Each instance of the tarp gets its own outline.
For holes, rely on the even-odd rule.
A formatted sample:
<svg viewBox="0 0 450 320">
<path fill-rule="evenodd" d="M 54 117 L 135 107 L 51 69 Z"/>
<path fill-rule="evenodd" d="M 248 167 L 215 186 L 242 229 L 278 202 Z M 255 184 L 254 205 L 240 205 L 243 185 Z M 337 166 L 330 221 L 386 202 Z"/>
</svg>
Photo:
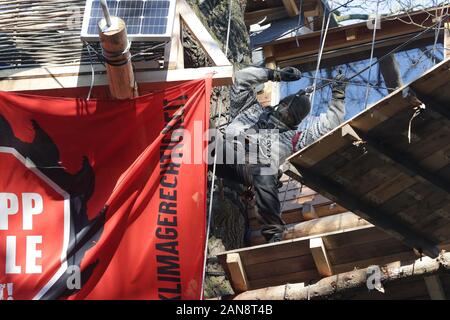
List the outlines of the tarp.
<svg viewBox="0 0 450 320">
<path fill-rule="evenodd" d="M 26 95 L 0 92 L 0 299 L 196 299 L 200 298 L 205 238 L 206 182 L 207 167 L 204 161 L 199 161 L 198 152 L 208 146 L 203 134 L 208 128 L 208 116 L 211 79 L 192 81 L 130 100 L 92 100 Z"/>
</svg>

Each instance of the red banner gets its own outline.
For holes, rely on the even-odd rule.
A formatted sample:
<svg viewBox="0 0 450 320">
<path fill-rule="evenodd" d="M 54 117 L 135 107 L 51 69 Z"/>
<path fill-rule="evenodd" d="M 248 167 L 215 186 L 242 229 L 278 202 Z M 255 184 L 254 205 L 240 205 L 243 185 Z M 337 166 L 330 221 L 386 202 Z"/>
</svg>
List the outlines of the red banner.
<svg viewBox="0 0 450 320">
<path fill-rule="evenodd" d="M 189 134 L 195 131 L 206 132 L 209 121 L 208 116 L 211 81 L 209 79 L 189 82 L 128 101 L 57 98 L 6 93 L 0 93 L 0 299 L 199 299 L 204 256 L 207 168 L 204 161 L 193 161 L 192 156 L 208 146 L 202 135 Z"/>
</svg>

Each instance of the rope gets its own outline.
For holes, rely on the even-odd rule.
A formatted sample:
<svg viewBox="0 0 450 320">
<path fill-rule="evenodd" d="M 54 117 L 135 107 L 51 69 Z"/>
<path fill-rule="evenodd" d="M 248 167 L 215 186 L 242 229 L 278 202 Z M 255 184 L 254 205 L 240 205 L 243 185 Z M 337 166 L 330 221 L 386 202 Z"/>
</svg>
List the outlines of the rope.
<svg viewBox="0 0 450 320">
<path fill-rule="evenodd" d="M 229 42 L 230 33 L 231 25 L 231 18 L 232 4 L 232 0 L 229 0 L 228 9 L 228 13 L 229 13 L 228 17 L 228 21 L 227 32 L 226 39 L 225 52 L 225 56 L 228 56 Z"/>
<path fill-rule="evenodd" d="M 431 26 L 425 29 L 408 40 L 390 51 L 386 54 L 379 58 L 374 62 L 368 66 L 363 68 L 359 71 L 346 80 L 350 80 L 358 76 L 368 70 L 374 65 L 375 65 L 379 63 L 391 55 L 402 49 L 408 45 L 415 40 L 419 38 L 426 33 L 438 26 L 440 22 L 439 21 L 437 22 Z M 331 84 L 330 83 L 319 86 L 316 90 L 319 90 L 324 88 Z M 450 14 L 446 14 L 442 19 L 447 19 L 450 15 Z"/>
<path fill-rule="evenodd" d="M 377 3 L 375 20 L 373 21 L 375 22 L 374 27 L 372 40 L 371 51 L 370 60 L 369 64 L 372 65 L 373 60 L 375 45 L 377 28 L 378 20 L 379 6 L 380 0 L 378 0 Z M 369 69 L 367 80 L 368 78 L 368 80 L 366 88 L 365 101 L 364 109 L 367 109 L 368 101 L 370 90 L 369 85 L 371 77 L 372 66 Z"/>
<path fill-rule="evenodd" d="M 390 87 L 372 84 L 370 82 L 366 83 L 344 80 L 338 80 L 329 78 L 309 76 L 305 74 L 302 74 L 302 78 L 315 79 L 332 83 L 333 82 L 344 83 L 357 86 L 366 87 L 368 84 L 370 88 L 379 89 L 393 90 L 396 88 L 390 88 Z M 244 63 L 237 63 L 243 66 L 260 68 L 263 69 L 270 71 L 274 71 L 278 72 L 282 74 L 285 73 L 290 75 L 290 73 L 279 70 L 273 69 L 263 66 Z M 289 82 L 285 83 L 289 86 Z"/>
<path fill-rule="evenodd" d="M 421 112 L 421 111 L 425 109 L 425 105 L 422 103 L 421 105 L 415 108 L 414 107 L 415 111 L 411 118 L 409 122 L 408 129 L 408 141 L 410 145 L 411 143 L 411 141 L 412 123 L 415 117 L 416 118 Z"/>
<path fill-rule="evenodd" d="M 303 5 L 303 0 L 299 0 L 299 4 L 298 9 L 299 12 L 298 17 L 297 29 L 295 31 L 295 37 L 297 48 L 301 46 L 300 45 L 298 39 L 298 32 L 301 28 L 302 17 Z M 303 17 L 303 19 L 306 19 L 306 17 Z M 303 24 L 304 26 L 304 23 Z"/>
<path fill-rule="evenodd" d="M 213 167 L 211 185 L 210 191 L 209 208 L 208 212 L 207 225 L 204 254 L 203 268 L 202 281 L 200 296 L 200 300 L 203 300 L 204 296 L 205 275 L 206 269 L 207 258 L 208 250 L 208 243 L 210 231 L 210 227 L 212 216 L 212 210 L 214 190 L 215 180 L 216 174 L 217 156 L 217 152 L 215 152 L 213 162 Z M 232 0 L 229 0 L 228 25 L 225 51 L 227 55 L 228 52 L 229 40 L 231 20 L 232 6 Z M 222 103 L 218 100 L 219 105 L 219 109 L 218 113 L 219 115 L 216 121 L 216 128 L 221 120 L 222 108 Z M 215 150 L 217 151 L 219 139 L 216 139 L 215 144 Z M 223 86 L 221 90 L 223 93 Z"/>
<path fill-rule="evenodd" d="M 288 181 L 286 185 L 286 189 L 284 195 L 283 201 L 281 203 L 280 212 L 283 212 L 284 205 L 286 200 L 287 195 L 289 186 L 290 183 L 292 178 L 291 179 L 290 175 Z"/>
<path fill-rule="evenodd" d="M 439 35 L 441 27 L 442 21 L 442 19 L 439 19 L 439 23 L 438 27 L 435 31 L 435 40 L 433 46 L 433 51 L 431 59 L 430 58 L 430 63 L 434 64 L 436 63 L 435 56 L 436 48 Z M 431 67 L 430 65 L 429 67 Z"/>
<path fill-rule="evenodd" d="M 322 25 L 321 40 L 321 46 L 320 46 L 318 59 L 316 69 L 313 85 L 311 102 L 311 106 L 312 110 L 314 109 L 315 93 L 316 93 L 317 79 L 320 70 L 320 66 L 323 52 L 328 32 L 330 22 L 331 18 L 331 14 L 329 14 L 325 30 L 323 30 L 323 26 Z M 307 121 L 306 131 L 307 133 L 313 121 L 313 117 L 311 112 Z M 322 36 L 322 31 L 323 33 L 323 39 Z"/>
<path fill-rule="evenodd" d="M 90 86 L 87 98 L 87 100 L 90 100 L 91 95 L 94 84 L 95 74 L 92 58 L 90 49 L 91 48 L 87 47 L 88 51 L 90 64 L 91 70 L 91 79 Z"/>
</svg>

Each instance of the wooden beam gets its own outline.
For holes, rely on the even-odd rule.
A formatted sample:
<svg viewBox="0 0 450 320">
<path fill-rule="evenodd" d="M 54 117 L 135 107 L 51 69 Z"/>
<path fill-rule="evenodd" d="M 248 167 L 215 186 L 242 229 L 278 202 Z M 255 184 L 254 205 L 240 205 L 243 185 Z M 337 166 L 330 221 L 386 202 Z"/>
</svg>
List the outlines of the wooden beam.
<svg viewBox="0 0 450 320">
<path fill-rule="evenodd" d="M 450 185 L 446 180 L 435 174 L 428 171 L 416 164 L 416 162 L 404 154 L 400 154 L 389 146 L 368 135 L 357 129 L 352 128 L 350 124 L 346 124 L 343 128 L 348 133 L 345 135 L 355 142 L 360 142 L 362 147 L 366 148 L 370 151 L 381 156 L 382 158 L 400 166 L 406 173 L 418 176 L 422 180 L 426 181 L 431 184 L 439 188 L 445 192 L 450 193 Z"/>
<path fill-rule="evenodd" d="M 286 60 L 297 59 L 310 56 L 317 53 L 320 46 L 320 40 L 321 32 L 318 31 L 303 35 L 277 40 L 263 45 L 273 47 L 274 56 L 280 65 Z M 371 44 L 373 36 L 373 30 L 367 29 L 367 24 L 364 22 L 347 26 L 330 29 L 327 36 L 327 40 L 324 47 L 324 55 L 331 51 L 364 44 Z M 397 19 L 388 19 L 386 18 L 382 20 L 382 28 L 377 30 L 376 41 L 392 39 L 406 35 L 412 35 L 423 30 L 419 25 L 427 27 L 434 24 L 432 17 L 429 12 L 423 11 L 419 11 L 405 15 L 400 15 L 399 18 L 411 19 L 415 23 L 407 24 Z M 357 37 L 348 36 L 356 33 Z M 443 8 L 450 8 L 449 5 Z M 301 63 L 301 60 L 295 63 Z"/>
<path fill-rule="evenodd" d="M 357 39 L 357 29 L 348 29 L 348 31 L 347 29 L 345 33 L 346 35 L 346 40 L 349 41 L 353 41 Z"/>
<path fill-rule="evenodd" d="M 325 276 L 330 276 L 333 274 L 331 265 L 327 255 L 326 249 L 323 242 L 322 238 L 316 238 L 310 239 L 309 246 L 317 269 L 320 275 Z"/>
<path fill-rule="evenodd" d="M 177 5 L 182 19 L 184 23 L 198 41 L 207 55 L 212 61 L 216 66 L 229 66 L 232 65 L 217 43 L 212 37 L 209 32 L 205 27 L 196 14 L 185 0 L 178 0 Z"/>
<path fill-rule="evenodd" d="M 304 203 L 302 207 L 302 215 L 305 220 L 310 220 L 318 218 L 318 216 L 316 212 L 315 211 L 314 205 L 311 203 Z"/>
<path fill-rule="evenodd" d="M 299 13 L 299 8 L 298 8 L 295 0 L 282 0 L 284 6 L 290 17 L 293 17 L 298 15 Z"/>
<path fill-rule="evenodd" d="M 273 94 L 275 87 L 275 83 L 271 81 L 267 81 L 264 85 L 264 90 L 263 92 L 258 94 L 258 100 L 264 108 L 265 107 L 270 106 L 272 103 Z M 273 55 L 272 47 L 265 47 L 263 50 L 265 62 L 265 66 L 270 69 L 276 69 L 277 66 L 276 61 Z"/>
<path fill-rule="evenodd" d="M 231 279 L 233 289 L 236 293 L 243 292 L 248 290 L 248 283 L 247 278 L 239 253 L 231 253 L 226 255 L 226 260 L 227 266 Z"/>
<path fill-rule="evenodd" d="M 432 275 L 430 276 L 425 276 L 424 279 L 427 289 L 428 292 L 431 299 L 432 300 L 446 300 L 446 296 L 442 286 L 442 284 L 440 280 L 439 275 Z"/>
<path fill-rule="evenodd" d="M 305 9 L 304 12 L 304 16 L 307 17 L 316 17 L 321 16 L 322 12 L 323 12 L 322 5 L 320 2 L 321 1 L 317 1 L 315 6 L 314 9 Z"/>
<path fill-rule="evenodd" d="M 304 183 L 325 196 L 335 201 L 344 207 L 360 216 L 371 223 L 404 242 L 412 247 L 417 249 L 432 257 L 436 257 L 440 252 L 436 243 L 412 230 L 406 226 L 390 217 L 388 214 L 384 213 L 377 208 L 345 191 L 340 185 L 326 177 L 321 176 L 318 172 L 313 172 L 309 169 L 303 168 L 294 163 L 294 167 L 289 170 L 291 173 L 295 171 L 292 175 L 299 181 Z"/>
<path fill-rule="evenodd" d="M 175 14 L 173 30 L 172 36 L 170 42 L 166 44 L 165 51 L 165 58 L 166 68 L 170 70 L 179 69 L 184 69 L 184 50 L 182 42 L 182 33 L 180 17 L 178 6 L 176 6 L 176 10 Z"/>
<path fill-rule="evenodd" d="M 276 8 L 271 8 L 254 11 L 250 12 L 245 12 L 244 17 L 246 25 L 251 25 L 259 22 L 264 19 L 264 23 L 268 23 L 277 20 L 283 19 L 288 17 L 288 13 L 284 7 L 274 7 Z"/>
<path fill-rule="evenodd" d="M 0 90 L 5 91 L 29 91 L 68 88 L 76 88 L 89 87 L 91 82 L 91 68 L 86 64 L 81 66 L 47 67 L 24 69 L 16 69 L 0 70 Z M 203 78 L 209 74 L 213 74 L 213 86 L 220 86 L 232 84 L 234 75 L 233 66 L 221 66 L 219 67 L 212 67 L 166 70 L 139 69 L 135 70 L 135 77 L 141 87 L 151 83 L 178 82 Z M 95 76 L 94 79 L 94 86 L 101 86 L 108 85 L 105 68 L 101 65 L 94 65 Z"/>
<path fill-rule="evenodd" d="M 450 58 L 450 22 L 446 22 L 445 24 L 444 33 L 444 55 L 445 59 L 446 59 Z"/>
</svg>

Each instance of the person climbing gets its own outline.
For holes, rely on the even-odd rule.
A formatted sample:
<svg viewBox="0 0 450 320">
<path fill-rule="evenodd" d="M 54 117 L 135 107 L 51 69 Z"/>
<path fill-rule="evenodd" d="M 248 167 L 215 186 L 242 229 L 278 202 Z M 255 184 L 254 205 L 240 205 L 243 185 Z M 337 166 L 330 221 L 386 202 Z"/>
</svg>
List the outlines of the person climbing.
<svg viewBox="0 0 450 320">
<path fill-rule="evenodd" d="M 221 178 L 228 179 L 247 187 L 254 198 L 258 220 L 263 225 L 261 231 L 267 242 L 281 241 L 285 223 L 281 218 L 281 205 L 278 196 L 279 180 L 282 174 L 279 167 L 290 155 L 308 145 L 343 122 L 345 113 L 345 91 L 346 85 L 343 74 L 339 72 L 332 84 L 332 97 L 327 111 L 311 121 L 306 130 L 302 131 L 298 129 L 301 123 L 311 111 L 311 104 L 307 93 L 303 89 L 282 99 L 276 107 L 262 107 L 256 97 L 255 86 L 260 85 L 268 81 L 298 81 L 302 76 L 300 71 L 293 67 L 288 67 L 278 71 L 256 67 L 248 67 L 237 72 L 235 76 L 235 82 L 231 89 L 230 100 L 230 114 L 231 122 L 226 127 L 223 134 L 216 137 L 222 141 L 218 144 L 222 148 L 216 167 L 216 175 Z"/>
</svg>

